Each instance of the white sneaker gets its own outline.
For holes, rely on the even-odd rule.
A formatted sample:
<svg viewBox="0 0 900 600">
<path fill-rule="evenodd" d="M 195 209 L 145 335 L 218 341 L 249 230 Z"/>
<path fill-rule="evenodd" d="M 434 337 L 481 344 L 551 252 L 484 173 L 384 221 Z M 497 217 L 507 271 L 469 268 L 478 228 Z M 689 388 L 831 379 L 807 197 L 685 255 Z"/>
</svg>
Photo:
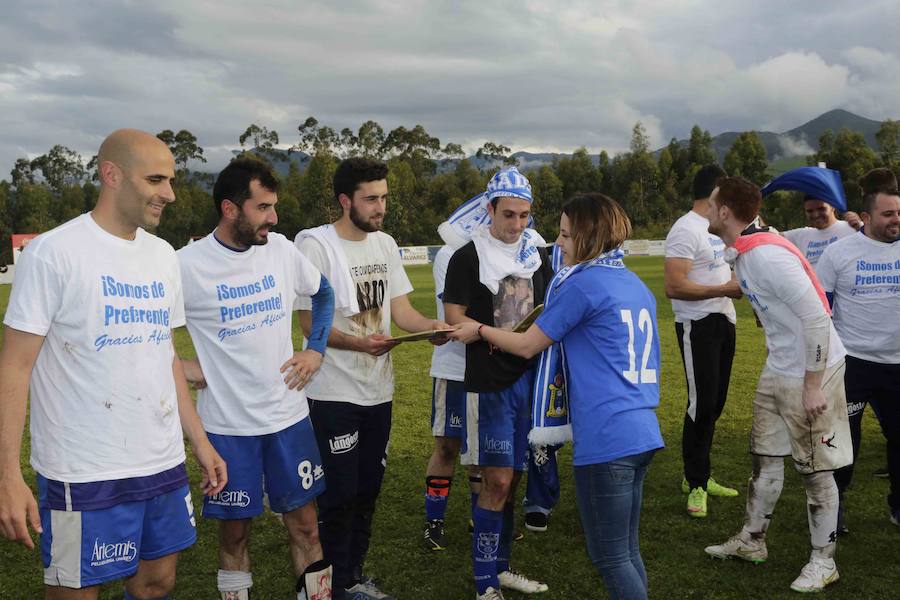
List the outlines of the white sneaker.
<svg viewBox="0 0 900 600">
<path fill-rule="evenodd" d="M 505 600 L 500 590 L 496 589 L 492 587 L 488 587 L 484 594 L 479 595 L 476 591 L 476 600 Z"/>
<path fill-rule="evenodd" d="M 798 592 L 818 592 L 839 579 L 839 574 L 833 559 L 812 558 L 802 569 L 800 575 L 791 584 L 791 589 Z"/>
<path fill-rule="evenodd" d="M 508 588 L 526 594 L 540 593 L 548 591 L 548 586 L 544 583 L 529 579 L 523 575 L 513 570 L 508 570 L 497 574 L 501 588 Z"/>
<path fill-rule="evenodd" d="M 764 540 L 756 541 L 752 539 L 747 540 L 742 532 L 734 536 L 724 543 L 720 545 L 709 546 L 704 549 L 706 553 L 716 558 L 722 559 L 737 558 L 758 564 L 766 561 L 767 557 L 767 549 Z"/>
</svg>

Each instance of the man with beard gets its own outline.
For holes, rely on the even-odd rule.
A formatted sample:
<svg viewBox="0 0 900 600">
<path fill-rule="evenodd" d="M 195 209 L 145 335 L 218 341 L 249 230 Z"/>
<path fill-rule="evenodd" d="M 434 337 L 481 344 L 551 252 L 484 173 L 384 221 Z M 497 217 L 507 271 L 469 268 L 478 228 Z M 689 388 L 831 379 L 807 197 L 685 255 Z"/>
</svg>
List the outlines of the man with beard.
<svg viewBox="0 0 900 600">
<path fill-rule="evenodd" d="M 319 529 L 325 557 L 334 567 L 334 599 L 348 597 L 359 600 L 390 598 L 361 572 L 369 544 L 372 520 L 386 464 L 392 413 L 393 373 L 390 351 L 397 343 L 390 340 L 391 321 L 403 330 L 413 332 L 448 328 L 445 322 L 424 317 L 412 307 L 407 295 L 413 290 L 403 268 L 395 239 L 381 231 L 388 197 L 387 166 L 379 161 L 352 157 L 339 163 L 333 179 L 334 194 L 343 214 L 336 222 L 300 232 L 294 243 L 331 282 L 335 296 L 334 324 L 328 338 L 329 350 L 318 373 L 307 386 L 311 404 L 311 414 L 327 477 L 327 489 L 319 498 Z M 309 337 L 313 323 L 307 304 L 300 303 L 300 324 Z"/>
<path fill-rule="evenodd" d="M 720 178 L 709 200 L 709 232 L 719 236 L 727 246 L 725 259 L 734 262 L 737 279 L 764 329 L 768 356 L 757 386 L 750 439 L 753 468 L 748 493 L 743 530 L 722 544 L 705 548 L 706 553 L 718 558 L 738 558 L 760 564 L 767 559 L 766 533 L 784 482 L 784 456 L 790 455 L 805 487 L 812 552 L 809 560 L 790 587 L 797 592 L 817 592 L 839 579 L 835 558 L 838 495 L 832 471 L 851 463 L 852 453 L 843 378 L 845 350 L 829 317 L 830 310 L 822 287 L 801 251 L 777 234 L 754 227 L 762 199 L 758 188 L 741 177 Z"/>
<path fill-rule="evenodd" d="M 174 585 L 178 553 L 195 542 L 195 520 L 185 463 L 184 435 L 190 440 L 203 476 L 203 492 L 217 495 L 227 483 L 226 466 L 205 435 L 172 343 L 172 328 L 184 325 L 184 314 L 177 258 L 171 245 L 144 230 L 158 226 L 163 209 L 174 200 L 175 163 L 169 148 L 149 133 L 128 129 L 112 132 L 98 149 L 99 198 L 94 209 L 34 238 L 21 255 L 4 320 L 6 328 L 0 359 L 0 535 L 34 548 L 27 526 L 40 533 L 46 598 L 96 600 L 102 583 L 126 578 L 124 599 L 166 599 Z M 30 391 L 31 464 L 37 473 L 38 504 L 22 476 L 19 456 Z M 9 587 L 8 594 L 27 594 Z"/>
<path fill-rule="evenodd" d="M 181 264 L 187 325 L 200 361 L 183 361 L 188 380 L 201 389 L 198 395 L 200 417 L 211 441 L 231 467 L 231 477 L 224 491 L 205 500 L 203 516 L 220 520 L 218 588 L 223 600 L 247 600 L 252 582 L 248 545 L 251 519 L 262 513 L 264 488 L 273 510 L 281 514 L 288 532 L 298 600 L 329 598 L 331 572 L 319 545 L 315 499 L 325 487 L 324 474 L 303 388 L 321 365 L 333 311 L 333 295 L 328 282 L 285 236 L 269 231 L 276 224 L 277 180 L 265 164 L 250 157 L 233 160 L 218 176 L 212 194 L 220 219 L 214 232 L 177 252 Z M 293 352 L 290 311 L 300 296 L 312 298 L 314 324 L 306 351 Z"/>
<path fill-rule="evenodd" d="M 864 176 L 869 182 L 881 179 L 883 183 L 863 192 L 862 218 L 865 225 L 863 231 L 840 240 L 827 248 L 817 266 L 817 273 L 833 306 L 835 327 L 847 349 L 845 383 L 847 395 L 854 461 L 858 454 L 861 438 L 861 423 L 865 405 L 871 404 L 880 422 L 888 447 L 888 471 L 892 488 L 888 498 L 891 523 L 900 526 L 900 409 L 896 403 L 900 393 L 900 321 L 896 317 L 900 312 L 900 226 L 900 198 L 895 177 L 888 169 L 876 169 Z M 846 533 L 844 493 L 851 484 L 853 464 L 834 472 L 840 496 L 839 533 Z"/>
</svg>

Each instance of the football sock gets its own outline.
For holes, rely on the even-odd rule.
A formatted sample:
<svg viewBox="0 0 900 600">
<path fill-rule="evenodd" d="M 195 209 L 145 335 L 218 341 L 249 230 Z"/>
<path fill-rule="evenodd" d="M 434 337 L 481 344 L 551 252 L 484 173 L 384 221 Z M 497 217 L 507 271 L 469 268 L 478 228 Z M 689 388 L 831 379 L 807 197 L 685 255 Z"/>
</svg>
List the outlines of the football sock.
<svg viewBox="0 0 900 600">
<path fill-rule="evenodd" d="M 426 484 L 425 505 L 426 520 L 430 522 L 436 520 L 444 520 L 452 482 L 452 478 L 444 477 L 427 476 L 425 480 Z"/>
<path fill-rule="evenodd" d="M 514 506 L 512 502 L 507 502 L 504 506 L 502 520 L 502 524 L 499 542 L 499 547 L 497 557 L 497 572 L 500 573 L 509 570 L 509 563 L 511 552 L 511 545 L 514 526 Z"/>
<path fill-rule="evenodd" d="M 472 543 L 473 570 L 476 587 L 479 595 L 484 594 L 489 586 L 499 590 L 498 572 L 496 562 L 503 517 L 503 511 L 493 511 L 475 506 L 473 513 L 474 529 Z"/>
<path fill-rule="evenodd" d="M 217 574 L 217 586 L 223 600 L 225 600 L 227 592 L 237 592 L 237 600 L 249 600 L 249 590 L 253 585 L 251 573 L 243 571 L 232 571 L 220 569 Z"/>
<path fill-rule="evenodd" d="M 832 472 L 818 472 L 801 476 L 806 489 L 808 520 L 814 557 L 823 558 L 833 558 L 836 542 L 837 517 L 839 502 L 839 496 Z"/>
<path fill-rule="evenodd" d="M 784 472 L 784 462 L 782 457 L 775 457 L 753 456 L 754 470 L 750 480 L 746 508 L 744 531 L 756 538 L 764 537 L 770 523 L 775 506 L 783 488 Z"/>
<path fill-rule="evenodd" d="M 332 590 L 332 566 L 325 560 L 320 560 L 309 565 L 304 572 L 298 579 L 296 584 L 297 600 L 322 600 L 331 598 Z"/>
</svg>

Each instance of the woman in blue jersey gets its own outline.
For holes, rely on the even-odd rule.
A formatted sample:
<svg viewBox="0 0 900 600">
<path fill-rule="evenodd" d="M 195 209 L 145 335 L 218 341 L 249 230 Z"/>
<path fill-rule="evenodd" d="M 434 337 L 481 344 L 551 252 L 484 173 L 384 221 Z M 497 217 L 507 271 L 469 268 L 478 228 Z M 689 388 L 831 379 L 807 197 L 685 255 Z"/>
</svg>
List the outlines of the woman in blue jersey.
<svg viewBox="0 0 900 600">
<path fill-rule="evenodd" d="M 613 599 L 647 599 L 647 578 L 639 551 L 638 530 L 644 477 L 654 452 L 663 445 L 655 410 L 659 402 L 659 349 L 654 296 L 635 274 L 623 265 L 621 246 L 631 230 L 629 219 L 618 203 L 602 194 L 578 194 L 565 204 L 560 220 L 560 233 L 556 242 L 563 253 L 565 268 L 561 269 L 548 289 L 543 313 L 525 333 L 515 333 L 477 323 L 464 323 L 451 337 L 467 343 L 483 338 L 500 350 L 529 358 L 560 341 L 562 349 L 574 449 L 574 466 L 578 503 L 590 555 Z"/>
</svg>

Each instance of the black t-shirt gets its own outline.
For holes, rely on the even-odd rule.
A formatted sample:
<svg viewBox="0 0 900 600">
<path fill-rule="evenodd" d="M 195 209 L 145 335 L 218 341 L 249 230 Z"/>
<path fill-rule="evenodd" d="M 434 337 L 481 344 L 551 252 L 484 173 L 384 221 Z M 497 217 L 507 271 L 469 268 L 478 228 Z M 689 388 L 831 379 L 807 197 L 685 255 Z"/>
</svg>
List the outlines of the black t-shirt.
<svg viewBox="0 0 900 600">
<path fill-rule="evenodd" d="M 443 295 L 443 302 L 467 306 L 466 316 L 481 323 L 510 330 L 537 305 L 542 303 L 547 285 L 552 277 L 552 270 L 546 251 L 542 248 L 538 250 L 543 265 L 527 279 L 510 276 L 501 281 L 498 294 L 494 295 L 479 280 L 479 261 L 474 243 L 470 242 L 454 253 L 449 263 Z M 465 388 L 471 392 L 496 392 L 507 388 L 517 381 L 534 363 L 535 359 L 527 360 L 491 347 L 487 342 L 479 341 L 466 346 Z"/>
</svg>

